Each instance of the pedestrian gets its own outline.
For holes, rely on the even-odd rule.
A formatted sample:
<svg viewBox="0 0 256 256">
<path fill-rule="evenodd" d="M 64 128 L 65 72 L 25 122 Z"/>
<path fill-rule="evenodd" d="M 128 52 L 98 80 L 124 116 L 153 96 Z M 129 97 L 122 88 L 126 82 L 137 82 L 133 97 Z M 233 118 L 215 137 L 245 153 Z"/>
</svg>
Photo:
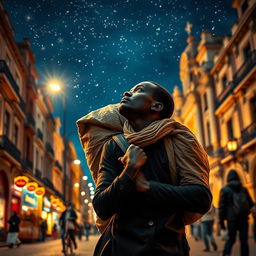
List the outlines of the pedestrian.
<svg viewBox="0 0 256 256">
<path fill-rule="evenodd" d="M 85 231 L 86 241 L 89 241 L 89 237 L 90 233 L 91 225 L 89 222 L 86 222 L 84 226 L 85 227 Z"/>
<path fill-rule="evenodd" d="M 194 228 L 194 237 L 195 241 L 198 241 L 202 239 L 201 223 L 201 220 L 200 219 L 198 220 L 193 224 Z"/>
<path fill-rule="evenodd" d="M 185 234 L 185 223 L 190 224 L 200 216 L 208 211 L 212 198 L 208 183 L 209 167 L 207 155 L 189 129 L 169 117 L 173 114 L 174 104 L 172 97 L 163 87 L 153 82 L 141 82 L 129 91 L 125 92 L 119 105 L 108 106 L 104 109 L 91 113 L 87 116 L 99 126 L 100 122 L 109 129 L 113 129 L 115 133 L 123 132 L 123 135 L 114 137 L 104 144 L 99 165 L 96 191 L 93 201 L 93 205 L 97 215 L 103 220 L 110 220 L 108 226 L 102 225 L 105 229 L 94 251 L 94 255 L 129 256 L 148 255 L 189 256 L 189 248 Z M 126 120 L 122 126 L 114 127 L 116 120 L 122 120 L 123 116 Z M 87 143 L 84 136 L 82 142 Z M 126 148 L 127 140 L 130 146 Z M 94 132 L 90 130 L 90 135 Z M 191 214 L 186 214 L 187 210 Z"/>
<path fill-rule="evenodd" d="M 82 238 L 84 232 L 84 228 L 82 224 L 79 224 L 78 237 L 81 242 Z"/>
<path fill-rule="evenodd" d="M 77 221 L 77 215 L 75 211 L 72 207 L 72 203 L 71 202 L 67 202 L 66 205 L 66 209 L 62 214 L 60 218 L 61 233 L 62 245 L 62 252 L 66 253 L 65 243 L 65 239 L 66 233 L 68 233 L 74 245 L 74 248 L 77 249 L 77 245 L 75 237 L 76 228 L 78 224 L 77 225 L 76 219 Z"/>
<path fill-rule="evenodd" d="M 52 228 L 52 235 L 53 239 L 56 239 L 57 237 L 57 226 L 55 222 Z"/>
<path fill-rule="evenodd" d="M 46 237 L 47 225 L 47 224 L 46 220 L 42 219 L 41 224 L 41 241 L 44 242 Z"/>
<path fill-rule="evenodd" d="M 14 210 L 11 217 L 8 221 L 9 225 L 9 229 L 7 237 L 7 243 L 10 249 L 11 248 L 12 248 L 14 244 L 16 244 L 18 248 L 21 244 L 21 242 L 18 237 L 19 231 L 20 218 L 17 216 L 17 212 L 15 211 Z"/>
<path fill-rule="evenodd" d="M 237 231 L 239 232 L 240 246 L 240 256 L 249 256 L 248 235 L 248 217 L 250 210 L 253 206 L 253 202 L 246 188 L 242 186 L 238 173 L 234 170 L 230 170 L 227 177 L 227 185 L 221 189 L 220 195 L 219 208 L 219 219 L 220 225 L 222 230 L 228 230 L 228 238 L 224 245 L 223 256 L 231 255 L 232 247 L 236 240 Z M 225 219 L 227 222 L 227 227 L 224 223 Z"/>
<path fill-rule="evenodd" d="M 218 248 L 213 235 L 213 227 L 214 221 L 216 214 L 216 208 L 212 205 L 210 209 L 201 219 L 202 232 L 202 236 L 204 243 L 205 247 L 203 251 L 208 252 L 210 251 L 209 240 L 213 248 L 214 251 L 218 250 L 216 249 Z M 208 237 L 209 239 L 208 241 Z"/>
</svg>

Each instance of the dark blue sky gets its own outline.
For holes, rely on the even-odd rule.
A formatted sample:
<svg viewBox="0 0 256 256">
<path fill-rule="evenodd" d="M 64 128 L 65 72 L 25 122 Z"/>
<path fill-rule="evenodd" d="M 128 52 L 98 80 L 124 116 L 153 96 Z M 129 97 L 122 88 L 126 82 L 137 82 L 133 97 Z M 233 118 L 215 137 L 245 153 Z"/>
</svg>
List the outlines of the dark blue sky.
<svg viewBox="0 0 256 256">
<path fill-rule="evenodd" d="M 180 54 L 186 46 L 187 34 L 184 29 L 188 20 L 193 25 L 192 34 L 199 40 L 201 31 L 208 30 L 219 36 L 230 34 L 230 29 L 237 19 L 236 12 L 231 6 L 232 0 L 200 0 L 196 1 L 182 0 L 102 0 L 95 1 L 79 0 L 3 0 L 4 5 L 16 33 L 16 40 L 21 41 L 23 37 L 28 37 L 31 41 L 32 48 L 36 55 L 37 68 L 40 76 L 40 82 L 45 83 L 48 75 L 61 76 L 67 89 L 68 101 L 68 113 L 67 132 L 74 142 L 80 158 L 85 166 L 83 151 L 74 132 L 76 128 L 75 121 L 82 116 L 93 110 L 105 105 L 119 102 L 123 92 L 139 82 L 145 80 L 152 80 L 161 84 L 171 92 L 174 85 L 180 86 L 179 73 L 179 62 Z M 54 99 L 56 116 L 61 114 L 60 98 Z"/>
</svg>

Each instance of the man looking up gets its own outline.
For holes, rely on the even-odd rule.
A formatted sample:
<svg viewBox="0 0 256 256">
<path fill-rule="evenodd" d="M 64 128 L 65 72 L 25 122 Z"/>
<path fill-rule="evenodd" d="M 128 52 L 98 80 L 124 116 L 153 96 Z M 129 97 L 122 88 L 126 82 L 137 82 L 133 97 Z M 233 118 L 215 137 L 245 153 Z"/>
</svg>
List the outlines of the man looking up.
<svg viewBox="0 0 256 256">
<path fill-rule="evenodd" d="M 173 112 L 174 104 L 172 97 L 163 87 L 153 82 L 141 82 L 130 90 L 124 93 L 118 109 L 120 114 L 126 118 L 123 128 L 124 136 L 130 144 L 125 154 L 113 139 L 105 143 L 102 153 L 98 172 L 96 193 L 93 202 L 94 209 L 101 219 L 106 220 L 114 216 L 111 226 L 111 239 L 103 246 L 97 246 L 94 255 L 115 256 L 180 256 L 189 255 L 189 247 L 186 240 L 184 226 L 189 223 L 188 216 L 185 216 L 185 212 L 204 214 L 210 208 L 212 197 L 208 186 L 209 170 L 207 155 L 188 128 L 170 118 Z M 98 247 L 104 248 L 99 252 Z"/>
</svg>

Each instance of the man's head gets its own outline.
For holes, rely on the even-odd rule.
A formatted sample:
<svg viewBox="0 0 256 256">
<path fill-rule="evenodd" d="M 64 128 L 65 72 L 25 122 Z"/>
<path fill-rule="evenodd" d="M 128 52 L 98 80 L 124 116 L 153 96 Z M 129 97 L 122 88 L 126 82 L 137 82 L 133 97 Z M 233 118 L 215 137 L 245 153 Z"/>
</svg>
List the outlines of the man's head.
<svg viewBox="0 0 256 256">
<path fill-rule="evenodd" d="M 133 87 L 128 93 L 128 91 L 123 94 L 123 97 L 120 103 L 119 110 L 120 114 L 127 118 L 128 120 L 132 117 L 141 118 L 150 116 L 154 120 L 162 119 L 171 117 L 174 109 L 174 103 L 172 97 L 169 92 L 157 83 L 153 82 L 145 81 L 147 82 L 142 82 Z"/>
<path fill-rule="evenodd" d="M 67 203 L 66 201 L 66 206 L 67 210 L 68 210 L 72 209 L 72 204 L 69 200 Z"/>
</svg>

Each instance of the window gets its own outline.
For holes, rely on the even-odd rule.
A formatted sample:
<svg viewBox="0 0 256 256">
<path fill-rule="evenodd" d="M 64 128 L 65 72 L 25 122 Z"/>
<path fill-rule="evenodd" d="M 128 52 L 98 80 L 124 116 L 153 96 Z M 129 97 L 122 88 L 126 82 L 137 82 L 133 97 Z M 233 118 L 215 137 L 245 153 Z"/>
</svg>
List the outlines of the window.
<svg viewBox="0 0 256 256">
<path fill-rule="evenodd" d="M 247 47 L 244 47 L 243 51 L 244 61 L 246 61 L 250 58 L 251 54 L 251 48 L 249 43 L 245 46 Z"/>
<path fill-rule="evenodd" d="M 16 83 L 19 87 L 20 85 L 20 79 L 18 74 L 16 72 L 15 79 Z"/>
<path fill-rule="evenodd" d="M 224 75 L 221 80 L 222 81 L 222 85 L 223 89 L 227 86 L 227 77 L 228 76 Z"/>
<path fill-rule="evenodd" d="M 245 0 L 241 7 L 242 13 L 243 13 L 247 10 L 248 6 L 247 0 Z"/>
<path fill-rule="evenodd" d="M 39 153 L 37 149 L 36 151 L 36 169 L 38 169 L 39 163 Z"/>
<path fill-rule="evenodd" d="M 211 145 L 211 135 L 210 124 L 208 121 L 206 124 L 207 131 L 208 141 L 208 146 Z"/>
<path fill-rule="evenodd" d="M 30 160 L 30 139 L 27 135 L 26 140 L 26 159 L 29 160 Z"/>
<path fill-rule="evenodd" d="M 5 111 L 4 122 L 4 135 L 9 136 L 10 124 L 10 115 L 8 111 Z"/>
<path fill-rule="evenodd" d="M 256 96 L 254 96 L 254 97 L 250 99 L 250 105 L 251 111 L 253 122 L 256 122 Z"/>
<path fill-rule="evenodd" d="M 18 145 L 18 137 L 19 129 L 17 124 L 15 124 L 13 132 L 13 141 L 16 146 Z"/>
<path fill-rule="evenodd" d="M 9 55 L 6 55 L 5 60 L 8 67 L 10 68 L 11 59 L 10 59 Z"/>
<path fill-rule="evenodd" d="M 207 95 L 206 91 L 203 96 L 204 106 L 204 110 L 207 110 L 208 108 Z"/>
<path fill-rule="evenodd" d="M 230 140 L 234 138 L 233 128 L 232 119 L 230 119 L 227 123 L 228 138 Z"/>
</svg>

